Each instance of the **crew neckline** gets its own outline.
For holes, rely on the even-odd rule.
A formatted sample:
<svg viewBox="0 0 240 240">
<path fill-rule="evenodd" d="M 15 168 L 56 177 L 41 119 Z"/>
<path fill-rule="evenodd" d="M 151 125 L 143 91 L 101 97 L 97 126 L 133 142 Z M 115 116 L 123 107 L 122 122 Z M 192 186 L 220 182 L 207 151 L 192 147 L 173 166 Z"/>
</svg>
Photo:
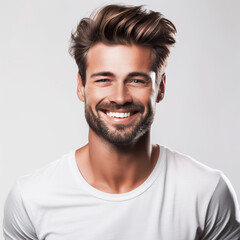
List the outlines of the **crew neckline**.
<svg viewBox="0 0 240 240">
<path fill-rule="evenodd" d="M 155 166 L 151 173 L 143 183 L 134 189 L 130 191 L 125 193 L 121 193 L 117 194 L 105 192 L 95 188 L 86 181 L 82 175 L 78 168 L 76 159 L 75 154 L 76 150 L 73 150 L 70 154 L 69 158 L 71 167 L 75 178 L 80 187 L 85 190 L 90 194 L 94 196 L 103 200 L 112 201 L 125 201 L 134 198 L 138 196 L 144 192 L 152 185 L 159 175 L 164 164 L 165 164 L 166 156 L 166 151 L 164 147 L 159 145 L 158 145 L 160 149 L 159 157 Z"/>
</svg>

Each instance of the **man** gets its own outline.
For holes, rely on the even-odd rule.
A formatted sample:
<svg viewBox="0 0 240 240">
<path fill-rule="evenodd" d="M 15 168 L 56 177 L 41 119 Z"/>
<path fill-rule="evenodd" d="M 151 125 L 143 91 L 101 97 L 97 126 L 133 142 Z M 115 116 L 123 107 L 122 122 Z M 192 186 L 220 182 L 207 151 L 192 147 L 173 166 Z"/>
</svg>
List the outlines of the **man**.
<svg viewBox="0 0 240 240">
<path fill-rule="evenodd" d="M 66 155 L 32 175 L 20 178 L 10 193 L 6 202 L 3 230 L 6 239 L 29 239 L 64 240 L 82 239 L 86 240 L 101 239 L 175 240 L 212 239 L 236 240 L 240 238 L 239 210 L 236 198 L 229 182 L 221 172 L 209 168 L 188 157 L 172 151 L 165 147 L 150 144 L 150 129 L 154 116 L 156 105 L 164 96 L 166 77 L 164 72 L 169 54 L 169 47 L 175 43 L 174 35 L 176 30 L 173 24 L 159 13 L 152 11 L 148 12 L 140 7 L 130 7 L 119 5 L 110 5 L 101 9 L 94 17 L 82 19 L 72 37 L 71 53 L 74 57 L 79 68 L 77 92 L 79 99 L 85 103 L 85 114 L 89 127 L 89 141 L 87 145 Z"/>
</svg>

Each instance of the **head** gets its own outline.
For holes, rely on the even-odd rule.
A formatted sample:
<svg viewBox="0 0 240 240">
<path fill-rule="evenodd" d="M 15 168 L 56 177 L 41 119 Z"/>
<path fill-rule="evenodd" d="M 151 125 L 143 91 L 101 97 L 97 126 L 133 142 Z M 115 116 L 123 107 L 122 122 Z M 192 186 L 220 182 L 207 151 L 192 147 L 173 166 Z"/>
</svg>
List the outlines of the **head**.
<svg viewBox="0 0 240 240">
<path fill-rule="evenodd" d="M 151 48 L 152 54 L 152 69 L 157 75 L 159 80 L 160 80 L 166 66 L 168 57 L 170 52 L 170 48 L 175 42 L 174 36 L 176 32 L 175 26 L 160 13 L 152 11 L 148 11 L 139 6 L 107 5 L 101 9 L 90 18 L 83 18 L 78 25 L 76 30 L 71 37 L 72 42 L 69 50 L 71 55 L 75 58 L 82 81 L 84 86 L 86 81 L 87 53 L 91 47 L 100 42 L 109 45 L 118 45 L 116 44 L 129 45 L 134 44 Z"/>
<path fill-rule="evenodd" d="M 149 129 L 153 119 L 154 113 L 154 102 L 162 100 L 164 88 L 165 80 L 164 71 L 170 51 L 170 47 L 175 43 L 174 35 L 176 30 L 173 24 L 159 13 L 152 11 L 148 11 L 139 6 L 107 5 L 91 17 L 82 19 L 72 37 L 70 52 L 75 59 L 79 70 L 79 77 L 80 99 L 85 101 L 85 115 L 91 129 L 100 136 L 103 136 L 106 140 L 115 144 L 128 144 L 146 133 Z M 117 113 L 131 114 L 129 120 L 117 119 L 112 126 L 101 113 L 108 114 Z M 123 97 L 121 97 L 117 100 L 112 97 L 115 90 L 121 88 Z M 98 100 L 93 106 L 93 93 L 99 96 L 99 92 L 105 93 Z M 145 85 L 136 88 L 136 84 L 129 84 L 132 80 L 136 83 L 143 81 Z M 95 69 L 98 69 L 108 77 L 96 74 Z M 154 79 L 154 84 L 149 85 L 149 78 Z M 160 90 L 158 94 L 154 94 L 154 90 L 158 91 L 158 87 Z M 106 80 L 112 85 L 107 84 L 102 82 Z M 112 118 L 119 118 L 113 114 Z M 97 84 L 93 85 L 94 80 Z M 98 77 L 97 81 L 94 77 Z M 146 99 L 145 103 L 142 99 Z"/>
</svg>

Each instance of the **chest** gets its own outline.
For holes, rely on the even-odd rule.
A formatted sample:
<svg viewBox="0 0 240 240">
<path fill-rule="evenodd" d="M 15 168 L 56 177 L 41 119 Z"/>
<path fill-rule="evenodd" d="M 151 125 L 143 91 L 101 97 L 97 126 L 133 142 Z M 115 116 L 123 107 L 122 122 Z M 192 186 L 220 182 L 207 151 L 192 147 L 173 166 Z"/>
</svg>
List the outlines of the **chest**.
<svg viewBox="0 0 240 240">
<path fill-rule="evenodd" d="M 54 202 L 53 206 L 49 205 L 49 200 L 40 204 L 35 216 L 35 223 L 37 234 L 41 240 L 68 240 L 72 239 L 93 240 L 97 239 L 102 240 L 128 240 L 133 239 L 144 240 L 149 239 L 153 240 L 162 239 L 185 239 L 195 239 L 196 232 L 200 224 L 196 212 L 195 205 L 190 205 L 186 202 L 182 201 L 173 197 L 149 192 L 136 198 L 125 201 L 106 201 L 94 197 L 86 196 L 67 198 L 67 201 L 58 197 L 58 202 Z"/>
</svg>

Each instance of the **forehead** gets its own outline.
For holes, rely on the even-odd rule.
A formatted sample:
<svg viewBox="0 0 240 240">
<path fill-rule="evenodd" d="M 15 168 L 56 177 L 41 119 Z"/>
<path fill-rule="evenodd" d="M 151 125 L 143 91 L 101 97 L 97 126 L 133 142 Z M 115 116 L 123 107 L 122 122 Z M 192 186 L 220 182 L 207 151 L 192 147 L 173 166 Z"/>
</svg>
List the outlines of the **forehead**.
<svg viewBox="0 0 240 240">
<path fill-rule="evenodd" d="M 95 72 L 104 71 L 108 71 L 120 74 L 124 74 L 135 71 L 150 72 L 151 70 L 151 62 L 152 58 L 151 49 L 147 47 L 144 47 L 136 45 L 107 45 L 102 43 L 98 43 L 90 48 L 87 55 L 87 66 L 86 70 L 87 76 Z"/>
</svg>

